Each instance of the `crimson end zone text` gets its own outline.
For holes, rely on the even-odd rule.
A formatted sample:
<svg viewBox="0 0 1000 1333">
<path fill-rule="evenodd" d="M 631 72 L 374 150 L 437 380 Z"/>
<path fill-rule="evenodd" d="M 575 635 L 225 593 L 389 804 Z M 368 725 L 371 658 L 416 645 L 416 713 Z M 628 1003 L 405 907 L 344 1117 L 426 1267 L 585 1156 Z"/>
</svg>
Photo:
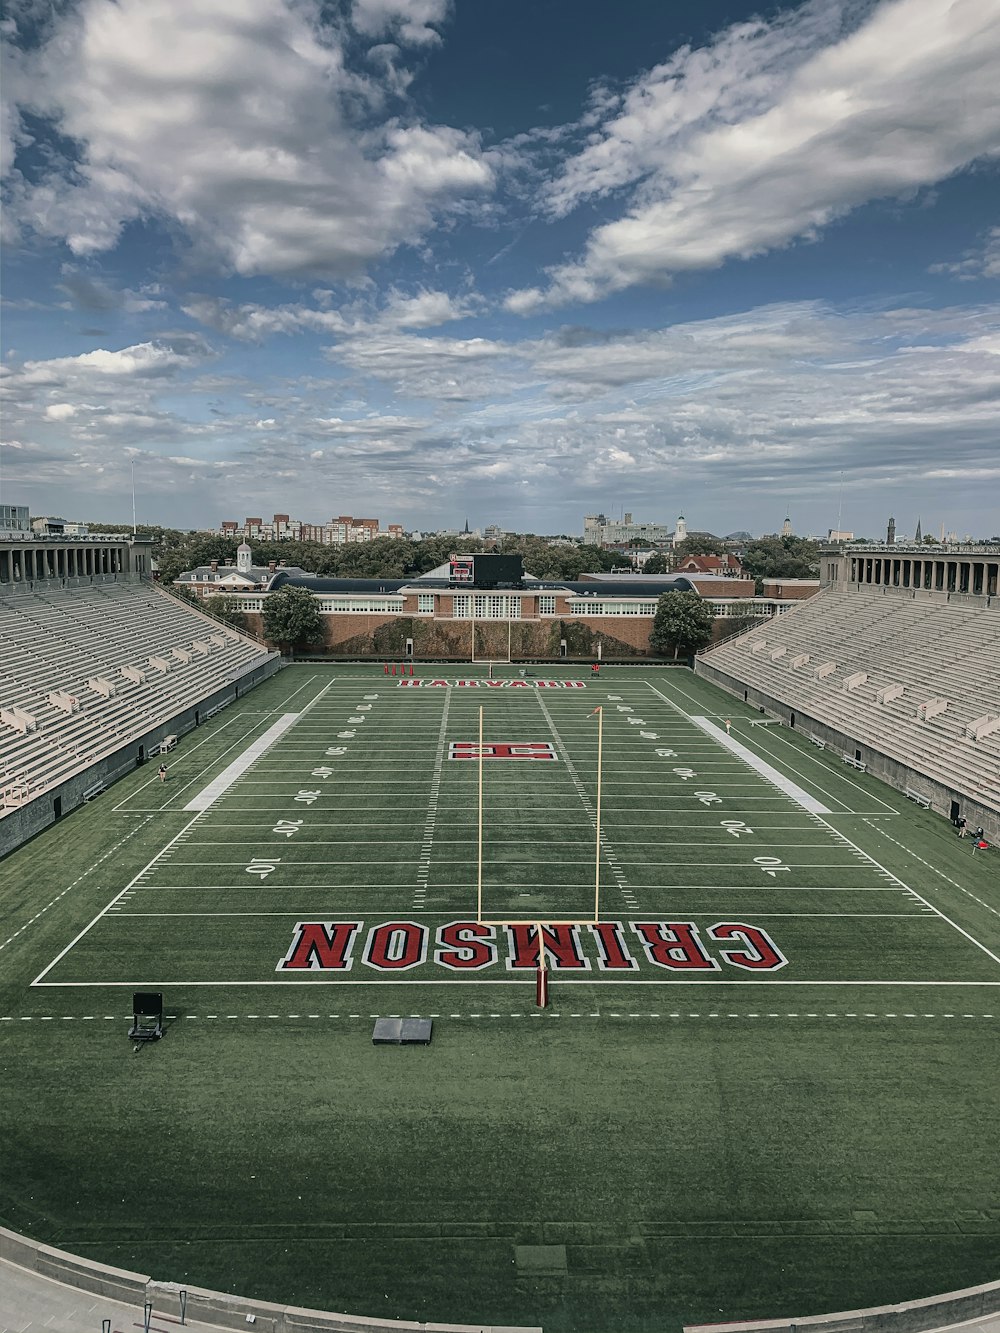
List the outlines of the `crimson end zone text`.
<svg viewBox="0 0 1000 1333">
<path fill-rule="evenodd" d="M 356 962 L 383 974 L 405 972 L 428 965 L 451 972 L 480 972 L 497 967 L 507 972 L 534 971 L 540 964 L 539 928 L 526 923 L 498 924 L 473 920 L 455 920 L 434 928 L 418 921 L 402 919 L 380 922 L 365 929 L 364 921 L 300 921 L 295 924 L 290 948 L 275 968 L 279 972 L 351 972 Z M 541 925 L 541 940 L 547 966 L 556 973 L 590 972 L 630 973 L 644 965 L 675 974 L 704 975 L 732 968 L 745 972 L 775 972 L 789 961 L 764 929 L 750 924 L 723 920 L 703 928 L 690 921 L 611 921 Z"/>
</svg>

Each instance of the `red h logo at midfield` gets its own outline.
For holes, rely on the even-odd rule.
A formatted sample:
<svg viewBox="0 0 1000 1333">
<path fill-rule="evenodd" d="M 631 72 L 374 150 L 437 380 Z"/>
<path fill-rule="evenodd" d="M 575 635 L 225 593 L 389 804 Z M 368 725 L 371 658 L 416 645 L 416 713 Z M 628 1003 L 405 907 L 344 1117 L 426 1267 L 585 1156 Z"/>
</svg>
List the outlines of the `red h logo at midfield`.
<svg viewBox="0 0 1000 1333">
<path fill-rule="evenodd" d="M 530 742 L 498 742 L 484 743 L 482 747 L 482 756 L 484 760 L 503 759 L 556 761 L 557 756 L 552 742 L 534 741 Z M 480 751 L 479 743 L 472 741 L 452 741 L 449 745 L 449 760 L 478 760 Z"/>
</svg>

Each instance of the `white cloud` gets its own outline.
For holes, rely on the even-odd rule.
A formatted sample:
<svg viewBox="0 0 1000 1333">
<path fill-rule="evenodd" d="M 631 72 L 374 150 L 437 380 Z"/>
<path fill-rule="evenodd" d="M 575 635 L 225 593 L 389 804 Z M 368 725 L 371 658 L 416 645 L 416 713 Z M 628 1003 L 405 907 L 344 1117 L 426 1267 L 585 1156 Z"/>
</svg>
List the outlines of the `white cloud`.
<svg viewBox="0 0 1000 1333">
<path fill-rule="evenodd" d="M 981 245 L 966 252 L 960 260 L 932 265 L 929 271 L 952 274 L 962 280 L 972 280 L 978 278 L 1000 278 L 1000 227 L 995 227 L 988 232 Z"/>
<path fill-rule="evenodd" d="M 200 363 L 206 356 L 207 350 L 200 340 L 178 339 L 172 344 L 164 342 L 146 342 L 114 351 L 98 349 L 72 357 L 63 357 L 40 361 L 27 361 L 18 369 L 7 372 L 3 382 L 7 391 L 24 386 L 59 385 L 86 382 L 94 386 L 126 379 L 146 379 L 167 376 Z"/>
<path fill-rule="evenodd" d="M 440 36 L 431 25 L 439 25 L 447 18 L 450 0 L 354 0 L 352 8 L 352 23 L 356 30 L 364 35 L 376 37 L 394 34 L 403 44 L 424 45 L 439 42 Z"/>
<path fill-rule="evenodd" d="M 181 308 L 189 317 L 228 336 L 245 341 L 261 342 L 272 336 L 295 334 L 307 331 L 346 336 L 370 334 L 374 329 L 424 329 L 468 317 L 481 307 L 481 301 L 468 295 L 456 298 L 443 291 L 423 289 L 412 295 L 391 287 L 381 305 L 368 301 L 356 301 L 337 310 L 329 309 L 326 299 L 320 301 L 324 308 L 318 309 L 300 304 L 289 304 L 273 307 L 251 304 L 236 306 L 217 297 L 194 296 Z"/>
<path fill-rule="evenodd" d="M 852 31 L 838 35 L 850 14 L 846 0 L 815 0 L 790 14 L 730 28 L 704 50 L 685 49 L 638 81 L 603 126 L 545 191 L 544 206 L 557 217 L 587 200 L 632 191 L 626 215 L 593 230 L 580 259 L 554 268 L 545 295 L 533 289 L 511 294 L 507 308 L 524 314 L 543 302 L 587 301 L 634 284 L 668 280 L 674 272 L 718 266 L 732 257 L 746 258 L 806 237 L 865 201 L 902 195 L 946 177 L 977 159 L 997 154 L 1000 137 L 1000 100 L 996 95 L 996 70 L 1000 61 L 1000 6 L 996 0 L 884 0 Z"/>
<path fill-rule="evenodd" d="M 63 421 L 72 418 L 76 413 L 77 409 L 74 405 L 67 403 L 57 403 L 48 405 L 45 409 L 44 414 L 46 419 L 54 421 Z"/>
<path fill-rule="evenodd" d="M 423 235 L 437 212 L 462 195 L 490 190 L 494 172 L 473 135 L 446 127 L 403 123 L 398 117 L 372 122 L 385 94 L 375 78 L 350 72 L 344 61 L 343 35 L 312 0 L 212 0 L 83 0 L 77 10 L 55 20 L 52 37 L 38 52 L 18 58 L 27 72 L 16 84 L 22 107 L 48 119 L 79 148 L 79 163 L 54 171 L 36 185 L 14 173 L 8 208 L 13 219 L 43 236 L 65 239 L 74 255 L 89 255 L 115 247 L 125 224 L 140 217 L 165 218 L 184 231 L 202 252 L 243 275 L 322 272 L 341 277 L 357 274 L 382 255 Z M 385 22 L 402 20 L 400 34 L 415 42 L 442 7 L 424 0 L 406 22 L 403 6 L 382 5 Z M 372 23 L 377 7 L 362 7 Z"/>
</svg>

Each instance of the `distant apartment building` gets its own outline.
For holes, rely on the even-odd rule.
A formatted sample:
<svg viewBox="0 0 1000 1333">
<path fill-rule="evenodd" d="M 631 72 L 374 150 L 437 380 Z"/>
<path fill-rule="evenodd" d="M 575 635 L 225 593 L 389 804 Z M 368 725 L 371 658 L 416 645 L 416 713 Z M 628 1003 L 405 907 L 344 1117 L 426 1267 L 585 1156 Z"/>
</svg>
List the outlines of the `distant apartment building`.
<svg viewBox="0 0 1000 1333">
<path fill-rule="evenodd" d="M 400 540 L 406 536 L 401 524 L 390 524 L 383 532 L 378 519 L 341 515 L 321 524 L 310 524 L 294 520 L 287 514 L 274 514 L 269 523 L 256 516 L 247 517 L 242 525 L 234 520 L 224 520 L 219 528 L 223 535 L 234 539 L 268 541 L 282 541 L 291 540 L 315 542 L 326 545 L 339 545 L 372 541 L 381 535 Z"/>
<path fill-rule="evenodd" d="M 676 525 L 672 528 L 667 524 L 634 522 L 632 513 L 625 512 L 621 521 L 610 520 L 603 514 L 586 515 L 584 519 L 583 538 L 585 543 L 607 548 L 623 546 L 633 542 L 656 546 L 677 545 L 687 534 L 687 527 L 683 515 L 678 518 Z"/>
<path fill-rule="evenodd" d="M 0 532 L 29 534 L 32 530 L 28 506 L 1 504 L 0 509 Z"/>
<path fill-rule="evenodd" d="M 31 526 L 36 536 L 80 537 L 88 535 L 89 531 L 87 524 L 75 521 L 70 521 L 56 517 L 39 517 L 32 521 Z"/>
</svg>

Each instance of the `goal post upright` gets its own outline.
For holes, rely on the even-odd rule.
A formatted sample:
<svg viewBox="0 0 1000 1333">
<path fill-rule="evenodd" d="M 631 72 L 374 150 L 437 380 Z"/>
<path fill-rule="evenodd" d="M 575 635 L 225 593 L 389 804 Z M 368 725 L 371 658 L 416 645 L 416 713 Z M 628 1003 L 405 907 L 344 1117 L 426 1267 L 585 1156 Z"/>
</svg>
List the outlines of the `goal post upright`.
<svg viewBox="0 0 1000 1333">
<path fill-rule="evenodd" d="M 602 771 L 603 749 L 603 707 L 599 705 L 596 710 L 598 718 L 597 778 L 596 783 L 596 805 L 595 870 L 594 924 L 599 921 L 600 884 L 601 830 L 602 804 Z"/>
<path fill-rule="evenodd" d="M 478 817 L 477 840 L 477 919 L 482 921 L 482 883 L 483 861 L 483 765 L 484 761 L 483 746 L 483 709 L 482 704 L 479 709 L 478 754 Z"/>
</svg>

